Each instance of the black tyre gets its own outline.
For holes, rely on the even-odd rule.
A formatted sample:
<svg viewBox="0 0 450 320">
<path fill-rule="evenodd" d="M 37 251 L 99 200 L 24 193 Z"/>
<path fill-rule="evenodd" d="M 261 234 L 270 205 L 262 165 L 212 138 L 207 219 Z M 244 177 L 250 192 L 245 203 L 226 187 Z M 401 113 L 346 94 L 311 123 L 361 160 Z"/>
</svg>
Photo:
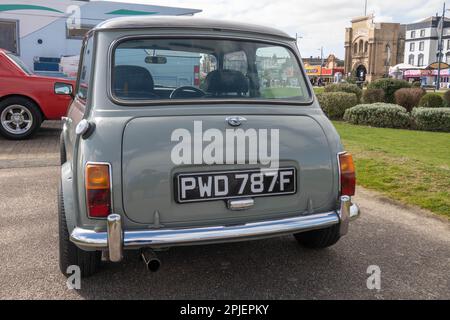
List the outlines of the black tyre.
<svg viewBox="0 0 450 320">
<path fill-rule="evenodd" d="M 333 245 L 338 242 L 340 238 L 339 229 L 339 223 L 330 227 L 323 229 L 314 230 L 301 233 L 294 234 L 294 236 L 299 243 L 303 246 L 309 248 L 320 249 L 328 247 Z"/>
<path fill-rule="evenodd" d="M 61 133 L 60 138 L 60 163 L 61 165 L 65 163 L 67 160 L 66 151 L 64 142 L 63 133 Z"/>
<path fill-rule="evenodd" d="M 41 112 L 38 106 L 31 100 L 21 97 L 10 97 L 0 102 L 0 134 L 8 139 L 17 140 L 27 139 L 35 134 L 43 121 Z"/>
<path fill-rule="evenodd" d="M 61 184 L 58 190 L 58 211 L 59 233 L 59 263 L 60 271 L 67 277 L 67 268 L 72 265 L 79 266 L 81 273 L 81 277 L 88 277 L 96 273 L 100 265 L 101 259 L 101 251 L 85 251 L 80 249 L 70 241 L 70 237 L 67 226 L 65 215 Z"/>
</svg>

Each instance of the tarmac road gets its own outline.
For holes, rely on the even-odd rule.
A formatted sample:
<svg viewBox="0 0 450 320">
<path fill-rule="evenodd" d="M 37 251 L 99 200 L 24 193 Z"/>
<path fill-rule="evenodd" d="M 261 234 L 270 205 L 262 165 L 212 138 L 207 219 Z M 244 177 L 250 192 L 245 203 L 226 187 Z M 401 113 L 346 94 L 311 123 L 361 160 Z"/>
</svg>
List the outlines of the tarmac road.
<svg viewBox="0 0 450 320">
<path fill-rule="evenodd" d="M 359 187 L 356 199 L 363 212 L 361 218 L 351 224 L 349 234 L 331 248 L 319 251 L 303 249 L 291 236 L 263 240 L 228 244 L 176 248 L 158 254 L 163 264 L 159 272 L 149 274 L 135 252 L 128 252 L 125 260 L 119 264 L 105 263 L 100 273 L 81 282 L 81 290 L 68 290 L 65 279 L 58 269 L 57 220 L 56 189 L 60 171 L 56 165 L 57 153 L 58 125 L 50 124 L 31 142 L 42 145 L 28 161 L 13 161 L 14 148 L 21 150 L 20 145 L 0 139 L 0 150 L 9 150 L 7 159 L 0 159 L 0 299 L 103 299 L 107 298 L 138 299 L 450 299 L 450 222 L 415 208 L 401 206 Z M 372 265 L 380 266 L 381 274 L 381 290 L 369 290 L 366 285 L 368 276 L 367 268 Z"/>
</svg>

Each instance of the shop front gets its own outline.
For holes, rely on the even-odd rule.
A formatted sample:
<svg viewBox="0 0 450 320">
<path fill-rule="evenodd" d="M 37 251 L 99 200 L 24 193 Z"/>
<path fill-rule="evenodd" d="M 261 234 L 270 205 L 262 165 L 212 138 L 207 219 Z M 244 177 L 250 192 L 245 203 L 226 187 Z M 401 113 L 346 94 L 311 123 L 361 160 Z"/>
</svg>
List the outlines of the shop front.
<svg viewBox="0 0 450 320">
<path fill-rule="evenodd" d="M 438 70 L 434 69 L 433 70 L 427 69 L 413 69 L 411 70 L 405 70 L 403 76 L 408 82 L 420 81 L 422 86 L 429 86 L 436 85 L 438 74 Z M 450 69 L 444 69 L 440 71 L 440 88 L 450 88 Z"/>
<path fill-rule="evenodd" d="M 329 68 L 318 66 L 314 66 L 306 65 L 305 68 L 306 73 L 313 84 L 317 84 L 320 78 L 321 78 L 324 85 L 329 83 L 338 82 L 342 79 L 342 75 L 344 74 L 344 67 Z"/>
</svg>

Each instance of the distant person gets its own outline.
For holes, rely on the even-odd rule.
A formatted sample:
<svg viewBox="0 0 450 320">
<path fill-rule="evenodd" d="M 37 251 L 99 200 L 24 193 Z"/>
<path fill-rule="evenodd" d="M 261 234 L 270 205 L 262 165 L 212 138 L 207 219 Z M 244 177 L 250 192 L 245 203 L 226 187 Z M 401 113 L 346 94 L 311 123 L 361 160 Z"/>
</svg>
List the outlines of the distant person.
<svg viewBox="0 0 450 320">
<path fill-rule="evenodd" d="M 319 88 L 321 86 L 323 86 L 323 79 L 319 77 L 318 80 L 318 84 Z"/>
</svg>

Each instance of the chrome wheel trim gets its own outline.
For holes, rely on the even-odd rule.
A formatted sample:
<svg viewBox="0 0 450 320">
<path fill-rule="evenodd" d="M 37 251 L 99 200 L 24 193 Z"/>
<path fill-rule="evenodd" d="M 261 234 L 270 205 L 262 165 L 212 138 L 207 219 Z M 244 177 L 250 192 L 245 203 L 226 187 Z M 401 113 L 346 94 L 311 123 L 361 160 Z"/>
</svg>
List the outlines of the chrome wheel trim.
<svg viewBox="0 0 450 320">
<path fill-rule="evenodd" d="M 0 121 L 3 128 L 8 132 L 12 134 L 18 135 L 23 134 L 29 131 L 32 125 L 34 120 L 31 112 L 28 108 L 22 105 L 14 104 L 6 107 L 2 112 L 0 117 Z"/>
</svg>

